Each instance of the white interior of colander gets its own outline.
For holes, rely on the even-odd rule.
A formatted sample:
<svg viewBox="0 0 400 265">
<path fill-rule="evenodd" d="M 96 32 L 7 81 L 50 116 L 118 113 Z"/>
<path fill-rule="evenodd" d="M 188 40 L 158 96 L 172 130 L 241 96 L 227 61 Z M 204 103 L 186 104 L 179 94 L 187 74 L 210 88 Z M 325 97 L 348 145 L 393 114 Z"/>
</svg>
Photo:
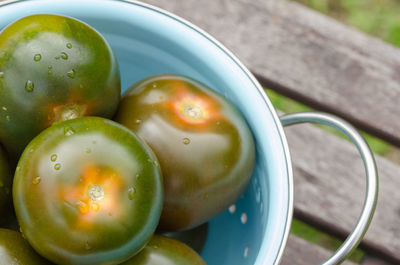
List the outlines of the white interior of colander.
<svg viewBox="0 0 400 265">
<path fill-rule="evenodd" d="M 187 75 L 204 83 L 221 93 L 236 105 L 245 117 L 254 135 L 257 148 L 257 162 L 252 182 L 243 196 L 231 207 L 209 223 L 209 233 L 206 244 L 201 254 L 209 265 L 258 265 L 273 264 L 278 260 L 284 246 L 290 224 L 292 202 L 291 193 L 291 171 L 285 138 L 272 106 L 260 87 L 253 78 L 230 53 L 201 31 L 177 18 L 146 6 L 120 1 L 94 0 L 40 0 L 6 4 L 0 8 L 0 28 L 23 16 L 39 13 L 54 13 L 75 17 L 93 26 L 104 35 L 116 53 L 120 66 L 123 91 L 135 82 L 150 75 L 165 73 L 175 73 Z"/>
</svg>

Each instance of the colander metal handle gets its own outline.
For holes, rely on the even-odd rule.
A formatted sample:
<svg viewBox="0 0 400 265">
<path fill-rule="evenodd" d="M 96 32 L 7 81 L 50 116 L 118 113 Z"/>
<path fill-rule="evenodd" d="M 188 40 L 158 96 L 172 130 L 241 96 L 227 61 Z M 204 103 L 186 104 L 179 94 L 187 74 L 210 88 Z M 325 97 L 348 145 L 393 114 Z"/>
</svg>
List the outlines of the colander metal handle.
<svg viewBox="0 0 400 265">
<path fill-rule="evenodd" d="M 343 262 L 359 244 L 368 228 L 373 216 L 376 207 L 378 192 L 378 174 L 374 158 L 368 145 L 363 138 L 352 125 L 340 118 L 329 114 L 317 112 L 300 112 L 302 113 L 289 114 L 282 116 L 280 119 L 283 125 L 286 126 L 307 122 L 312 123 L 317 123 L 330 126 L 344 133 L 356 146 L 362 158 L 365 167 L 366 177 L 366 193 L 363 208 L 356 225 L 345 241 L 331 257 L 321 265 L 330 265 L 339 264 Z"/>
</svg>

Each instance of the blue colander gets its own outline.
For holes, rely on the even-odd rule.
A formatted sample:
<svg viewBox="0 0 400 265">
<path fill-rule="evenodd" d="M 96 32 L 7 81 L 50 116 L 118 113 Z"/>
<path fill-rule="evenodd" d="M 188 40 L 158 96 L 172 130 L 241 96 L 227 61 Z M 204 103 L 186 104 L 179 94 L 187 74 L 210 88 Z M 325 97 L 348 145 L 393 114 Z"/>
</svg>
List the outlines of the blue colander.
<svg viewBox="0 0 400 265">
<path fill-rule="evenodd" d="M 272 105 L 259 84 L 249 71 L 225 48 L 209 35 L 195 26 L 169 13 L 142 3 L 129 1 L 95 0 L 33 0 L 29 1 L 0 1 L 0 28 L 24 16 L 40 13 L 49 13 L 71 16 L 86 22 L 102 33 L 111 45 L 117 56 L 120 66 L 123 91 L 135 82 L 151 75 L 166 73 L 175 73 L 189 76 L 202 82 L 219 92 L 236 105 L 246 119 L 253 133 L 257 148 L 256 165 L 251 183 L 242 197 L 225 211 L 210 221 L 207 239 L 201 254 L 208 265 L 257 265 L 278 264 L 283 253 L 291 224 L 293 205 L 293 187 L 291 163 L 288 148 L 282 126 L 307 121 L 324 123 L 340 129 L 348 135 L 358 147 L 365 163 L 368 183 L 366 201 L 358 223 L 346 242 L 325 264 L 337 264 L 357 245 L 368 226 L 376 203 L 377 178 L 375 164 L 367 146 L 353 128 L 343 121 L 328 115 L 317 113 L 302 113 L 283 117 L 281 122 Z"/>
</svg>

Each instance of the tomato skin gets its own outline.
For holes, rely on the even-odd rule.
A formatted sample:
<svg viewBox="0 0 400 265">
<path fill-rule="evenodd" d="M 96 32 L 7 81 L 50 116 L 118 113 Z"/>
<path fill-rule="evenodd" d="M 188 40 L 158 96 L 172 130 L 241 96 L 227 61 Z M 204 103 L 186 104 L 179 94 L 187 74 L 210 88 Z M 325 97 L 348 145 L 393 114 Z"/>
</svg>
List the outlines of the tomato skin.
<svg viewBox="0 0 400 265">
<path fill-rule="evenodd" d="M 13 159 L 17 161 L 24 148 L 34 136 L 54 122 L 82 116 L 99 116 L 110 118 L 114 115 L 120 98 L 120 76 L 117 61 L 110 47 L 104 38 L 90 26 L 69 17 L 42 14 L 25 17 L 9 25 L 0 32 L 0 129 L 0 139 Z"/>
<path fill-rule="evenodd" d="M 135 256 L 129 260 L 120 265 L 207 265 L 204 261 L 196 252 L 186 245 L 180 241 L 163 236 L 158 235 L 154 235 L 152 238 L 143 250 Z"/>
<path fill-rule="evenodd" d="M 204 223 L 204 224 L 198 226 L 192 229 L 186 230 L 185 231 L 171 232 L 164 233 L 161 235 L 171 238 L 175 239 L 184 243 L 198 253 L 201 253 L 207 241 L 208 233 L 208 223 Z"/>
<path fill-rule="evenodd" d="M 2 147 L 0 145 L 0 213 L 3 217 L 4 216 L 3 214 L 7 211 L 8 211 L 12 203 L 11 200 L 11 193 L 12 177 L 8 159 L 7 158 L 6 154 Z"/>
<path fill-rule="evenodd" d="M 13 197 L 16 214 L 24 236 L 38 253 L 57 264 L 118 264 L 128 259 L 142 249 L 156 229 L 161 212 L 163 195 L 161 172 L 156 158 L 149 147 L 126 128 L 112 121 L 96 117 L 85 117 L 53 124 L 32 140 L 23 153 L 16 170 L 13 186 Z"/>
<path fill-rule="evenodd" d="M 242 194 L 250 181 L 255 161 L 255 149 L 252 135 L 245 121 L 233 105 L 204 85 L 192 79 L 178 75 L 158 75 L 143 80 L 133 85 L 123 96 L 115 120 L 129 128 L 148 143 L 159 159 L 164 178 L 164 190 L 165 194 L 163 211 L 159 226 L 160 231 L 174 231 L 192 228 L 207 221 L 224 210 Z"/>
<path fill-rule="evenodd" d="M 36 253 L 28 243 L 22 236 L 21 233 L 11 230 L 0 228 L 0 247 L 1 251 L 0 260 L 0 264 L 22 265 L 26 264 L 33 265 L 48 265 L 53 264 L 46 260 Z"/>
</svg>

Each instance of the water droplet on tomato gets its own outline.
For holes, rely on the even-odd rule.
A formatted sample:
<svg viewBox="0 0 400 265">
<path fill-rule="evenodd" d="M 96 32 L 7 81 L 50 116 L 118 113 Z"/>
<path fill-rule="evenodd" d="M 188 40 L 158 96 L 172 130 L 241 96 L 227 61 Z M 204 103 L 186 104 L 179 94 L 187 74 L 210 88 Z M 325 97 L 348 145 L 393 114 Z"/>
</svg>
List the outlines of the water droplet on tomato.
<svg viewBox="0 0 400 265">
<path fill-rule="evenodd" d="M 32 92 L 34 89 L 34 84 L 31 80 L 27 80 L 25 86 L 25 90 L 28 92 Z"/>
<path fill-rule="evenodd" d="M 72 44 L 71 43 L 67 43 L 66 46 L 69 50 L 70 49 L 72 48 Z"/>
<path fill-rule="evenodd" d="M 35 54 L 34 57 L 34 61 L 38 62 L 39 61 L 40 61 L 42 57 L 41 54 Z"/>
<path fill-rule="evenodd" d="M 42 177 L 38 176 L 36 177 L 32 180 L 33 185 L 34 184 L 35 185 L 40 183 L 41 179 L 41 178 Z"/>
<path fill-rule="evenodd" d="M 75 70 L 73 69 L 71 70 L 68 72 L 67 71 L 67 76 L 73 79 L 75 76 Z"/>
<path fill-rule="evenodd" d="M 67 60 L 68 58 L 68 54 L 64 52 L 61 52 L 61 57 L 63 60 Z"/>
<path fill-rule="evenodd" d="M 139 124 L 143 121 L 139 119 L 138 119 L 134 122 L 136 122 L 136 124 Z"/>
<path fill-rule="evenodd" d="M 54 169 L 56 170 L 60 170 L 61 169 L 61 165 L 62 164 L 58 163 L 54 165 Z"/>
<path fill-rule="evenodd" d="M 98 211 L 100 207 L 99 204 L 95 203 L 93 203 L 92 202 L 91 207 L 94 212 L 97 212 Z"/>
<path fill-rule="evenodd" d="M 48 67 L 49 70 L 53 68 L 52 67 L 50 64 Z"/>
<path fill-rule="evenodd" d="M 182 143 L 186 145 L 190 144 L 191 140 L 190 139 L 185 137 L 186 138 L 183 138 L 182 142 L 184 142 Z"/>
<path fill-rule="evenodd" d="M 11 119 L 10 115 L 6 115 L 6 120 L 8 121 L 12 120 Z"/>
<path fill-rule="evenodd" d="M 128 196 L 130 200 L 133 200 L 136 194 L 136 189 L 134 187 L 130 187 L 128 190 Z"/>
<path fill-rule="evenodd" d="M 71 127 L 67 126 L 68 127 L 64 127 L 64 135 L 67 136 L 73 135 L 75 132 Z"/>
<path fill-rule="evenodd" d="M 52 154 L 50 158 L 51 161 L 54 162 L 57 160 L 57 155 L 56 154 Z"/>
</svg>

